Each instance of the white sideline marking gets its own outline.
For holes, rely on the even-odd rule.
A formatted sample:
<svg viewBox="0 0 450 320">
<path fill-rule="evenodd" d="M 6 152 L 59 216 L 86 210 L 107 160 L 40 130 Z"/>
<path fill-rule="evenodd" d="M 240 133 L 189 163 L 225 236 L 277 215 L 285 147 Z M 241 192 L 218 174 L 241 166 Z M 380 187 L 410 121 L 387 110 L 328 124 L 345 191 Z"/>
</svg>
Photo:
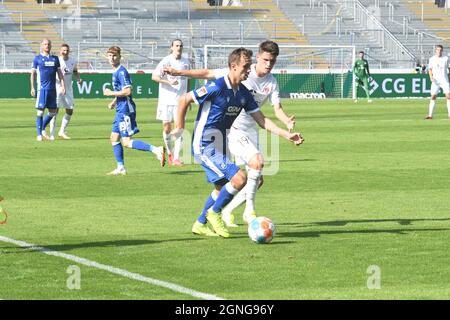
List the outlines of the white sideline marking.
<svg viewBox="0 0 450 320">
<path fill-rule="evenodd" d="M 0 236 L 0 241 L 13 244 L 27 249 L 41 252 L 45 254 L 58 257 L 78 263 L 89 267 L 93 267 L 102 270 L 127 278 L 158 286 L 180 293 L 186 294 L 190 296 L 207 300 L 224 300 L 224 298 L 190 289 L 179 285 L 148 277 L 122 269 L 100 263 L 76 256 L 59 252 L 22 241 L 9 238 L 8 237 Z"/>
</svg>

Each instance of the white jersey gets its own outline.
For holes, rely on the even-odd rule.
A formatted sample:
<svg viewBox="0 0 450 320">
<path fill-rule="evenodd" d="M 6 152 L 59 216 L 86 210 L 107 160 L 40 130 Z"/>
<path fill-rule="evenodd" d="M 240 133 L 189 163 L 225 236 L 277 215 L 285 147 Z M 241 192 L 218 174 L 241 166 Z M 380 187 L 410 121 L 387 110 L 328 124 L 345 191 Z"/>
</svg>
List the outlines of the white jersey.
<svg viewBox="0 0 450 320">
<path fill-rule="evenodd" d="M 280 103 L 279 90 L 278 83 L 274 76 L 270 73 L 262 77 L 259 77 L 256 72 L 256 65 L 253 64 L 248 78 L 244 81 L 242 83 L 249 89 L 258 105 L 261 108 L 268 99 L 271 103 L 273 105 Z M 243 110 L 242 110 L 238 117 L 234 120 L 232 127 L 240 130 L 247 131 L 252 129 L 256 131 L 256 122 L 252 117 Z M 228 75 L 229 69 L 218 69 L 214 71 L 216 79 L 217 78 Z"/>
<path fill-rule="evenodd" d="M 439 57 L 435 55 L 429 59 L 429 63 L 428 68 L 432 70 L 432 74 L 435 81 L 439 84 L 449 83 L 448 72 L 449 72 L 450 64 L 450 60 L 448 56 L 443 56 Z"/>
<path fill-rule="evenodd" d="M 177 80 L 178 84 L 173 86 L 168 84 L 163 83 L 159 83 L 159 90 L 158 107 L 163 107 L 172 105 L 178 105 L 178 101 L 181 96 L 187 92 L 187 85 L 188 79 L 187 77 L 166 75 L 162 79 L 173 80 Z M 190 63 L 188 59 L 183 57 L 176 59 L 173 55 L 169 55 L 164 58 L 159 63 L 154 71 L 157 74 L 161 75 L 163 67 L 172 67 L 178 70 L 186 70 L 190 69 Z"/>
<path fill-rule="evenodd" d="M 66 60 L 64 60 L 60 55 L 59 60 L 60 64 L 60 68 L 64 76 L 64 78 L 65 88 L 66 92 L 71 92 L 73 91 L 72 84 L 72 78 L 75 66 L 76 66 L 76 61 L 70 57 Z M 58 94 L 61 90 L 59 77 L 56 77 L 57 90 Z"/>
</svg>

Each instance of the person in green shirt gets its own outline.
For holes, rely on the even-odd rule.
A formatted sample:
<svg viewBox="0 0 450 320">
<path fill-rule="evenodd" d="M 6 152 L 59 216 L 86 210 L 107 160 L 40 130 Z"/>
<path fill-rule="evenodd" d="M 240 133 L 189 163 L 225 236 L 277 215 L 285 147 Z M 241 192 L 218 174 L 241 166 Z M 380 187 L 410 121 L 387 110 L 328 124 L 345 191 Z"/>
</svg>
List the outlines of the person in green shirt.
<svg viewBox="0 0 450 320">
<path fill-rule="evenodd" d="M 356 84 L 362 87 L 366 93 L 369 104 L 373 101 L 370 98 L 369 86 L 368 82 L 371 75 L 369 70 L 369 66 L 368 62 L 364 57 L 364 53 L 365 52 L 361 51 L 359 53 L 359 57 L 355 62 L 353 69 L 353 71 L 356 77 Z M 357 102 L 357 99 L 354 101 Z"/>
</svg>

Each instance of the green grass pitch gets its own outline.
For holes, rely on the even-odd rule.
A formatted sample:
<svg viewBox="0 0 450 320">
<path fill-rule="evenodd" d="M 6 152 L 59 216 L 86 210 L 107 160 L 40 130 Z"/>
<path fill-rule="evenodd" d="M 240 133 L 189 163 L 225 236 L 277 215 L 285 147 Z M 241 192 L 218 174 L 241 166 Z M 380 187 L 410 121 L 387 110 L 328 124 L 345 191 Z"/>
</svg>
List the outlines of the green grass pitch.
<svg viewBox="0 0 450 320">
<path fill-rule="evenodd" d="M 438 100 L 434 120 L 424 121 L 428 106 L 428 100 L 376 100 L 371 104 L 347 100 L 283 101 L 286 112 L 297 116 L 297 127 L 306 139 L 306 143 L 298 148 L 286 141 L 280 141 L 279 173 L 265 177 L 264 185 L 257 195 L 257 213 L 272 218 L 278 229 L 272 244 L 260 245 L 251 242 L 244 226 L 232 230 L 230 239 L 197 237 L 189 231 L 211 189 L 200 166 L 193 164 L 180 168 L 169 167 L 161 168 L 151 154 L 125 149 L 128 177 L 111 177 L 104 175 L 116 167 L 109 138 L 113 113 L 106 108 L 107 100 L 79 100 L 68 131 L 73 141 L 36 142 L 34 100 L 0 100 L 0 193 L 5 199 L 0 205 L 10 213 L 8 223 L 0 226 L 0 236 L 33 243 L 59 252 L 73 255 L 227 299 L 450 299 L 449 237 L 450 233 L 450 124 L 443 99 Z M 0 299 L 193 299 L 189 295 L 130 279 L 91 267 L 80 265 L 80 289 L 68 289 L 68 268 L 76 263 L 0 241 Z M 137 137 L 158 145 L 162 143 L 160 122 L 155 120 L 156 100 L 138 100 L 138 122 L 141 132 Z M 377 266 L 379 282 L 374 282 L 369 266 Z M 188 112 L 188 128 L 192 129 L 196 111 Z M 263 110 L 273 119 L 273 112 L 266 105 Z M 236 217 L 242 225 L 241 207 Z"/>
</svg>

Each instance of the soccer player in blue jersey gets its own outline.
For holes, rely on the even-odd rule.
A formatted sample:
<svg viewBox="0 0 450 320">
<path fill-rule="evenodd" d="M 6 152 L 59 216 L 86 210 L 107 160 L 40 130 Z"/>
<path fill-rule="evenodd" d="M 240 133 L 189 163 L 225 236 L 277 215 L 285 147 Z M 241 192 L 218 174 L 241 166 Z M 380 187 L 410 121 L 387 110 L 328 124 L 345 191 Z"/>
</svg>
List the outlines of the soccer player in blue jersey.
<svg viewBox="0 0 450 320">
<path fill-rule="evenodd" d="M 178 121 L 174 136 L 181 135 L 185 125 L 185 114 L 190 103 L 194 102 L 200 106 L 194 130 L 192 149 L 195 158 L 202 166 L 207 176 L 207 180 L 215 185 L 215 189 L 208 198 L 201 215 L 192 227 L 192 233 L 201 235 L 229 237 L 229 233 L 220 216 L 222 210 L 245 185 L 247 181 L 246 173 L 230 160 L 227 155 L 227 132 L 242 109 L 252 116 L 259 126 L 299 145 L 304 141 L 299 133 L 291 133 L 278 127 L 261 112 L 251 93 L 241 82 L 247 79 L 251 65 L 252 51 L 244 48 L 238 48 L 230 54 L 228 60 L 229 72 L 227 76 L 218 79 L 213 82 L 209 82 L 204 86 L 186 94 L 180 98 L 178 108 Z M 206 225 L 208 221 L 211 225 L 214 232 Z"/>
<path fill-rule="evenodd" d="M 56 75 L 58 75 L 61 87 L 61 94 L 64 95 L 65 91 L 64 77 L 60 68 L 59 57 L 50 54 L 51 48 L 51 41 L 46 38 L 42 40 L 40 47 L 41 51 L 39 55 L 34 57 L 30 78 L 31 86 L 31 96 L 36 97 L 36 103 L 35 107 L 37 110 L 36 124 L 37 136 L 37 141 L 42 141 L 43 137 L 48 140 L 49 138 L 45 132 L 45 128 L 52 119 L 57 114 L 57 104 L 56 99 L 57 95 L 56 90 Z M 48 113 L 44 119 L 44 108 L 48 108 Z M 37 81 L 37 94 L 36 96 L 35 83 Z"/>
<path fill-rule="evenodd" d="M 108 49 L 107 54 L 108 60 L 114 70 L 112 77 L 112 83 L 114 91 L 108 88 L 103 89 L 103 95 L 116 98 L 107 106 L 111 109 L 116 109 L 116 115 L 112 126 L 112 130 L 110 138 L 113 147 L 113 151 L 117 162 L 117 168 L 107 174 L 116 176 L 121 175 L 126 175 L 126 170 L 124 164 L 124 159 L 123 146 L 133 149 L 154 153 L 159 161 L 161 166 L 165 166 L 165 147 L 156 147 L 139 140 L 133 140 L 132 136 L 139 132 L 136 121 L 136 106 L 132 98 L 132 84 L 130 76 L 125 67 L 120 64 L 121 60 L 121 50 L 118 46 L 113 46 Z"/>
</svg>

